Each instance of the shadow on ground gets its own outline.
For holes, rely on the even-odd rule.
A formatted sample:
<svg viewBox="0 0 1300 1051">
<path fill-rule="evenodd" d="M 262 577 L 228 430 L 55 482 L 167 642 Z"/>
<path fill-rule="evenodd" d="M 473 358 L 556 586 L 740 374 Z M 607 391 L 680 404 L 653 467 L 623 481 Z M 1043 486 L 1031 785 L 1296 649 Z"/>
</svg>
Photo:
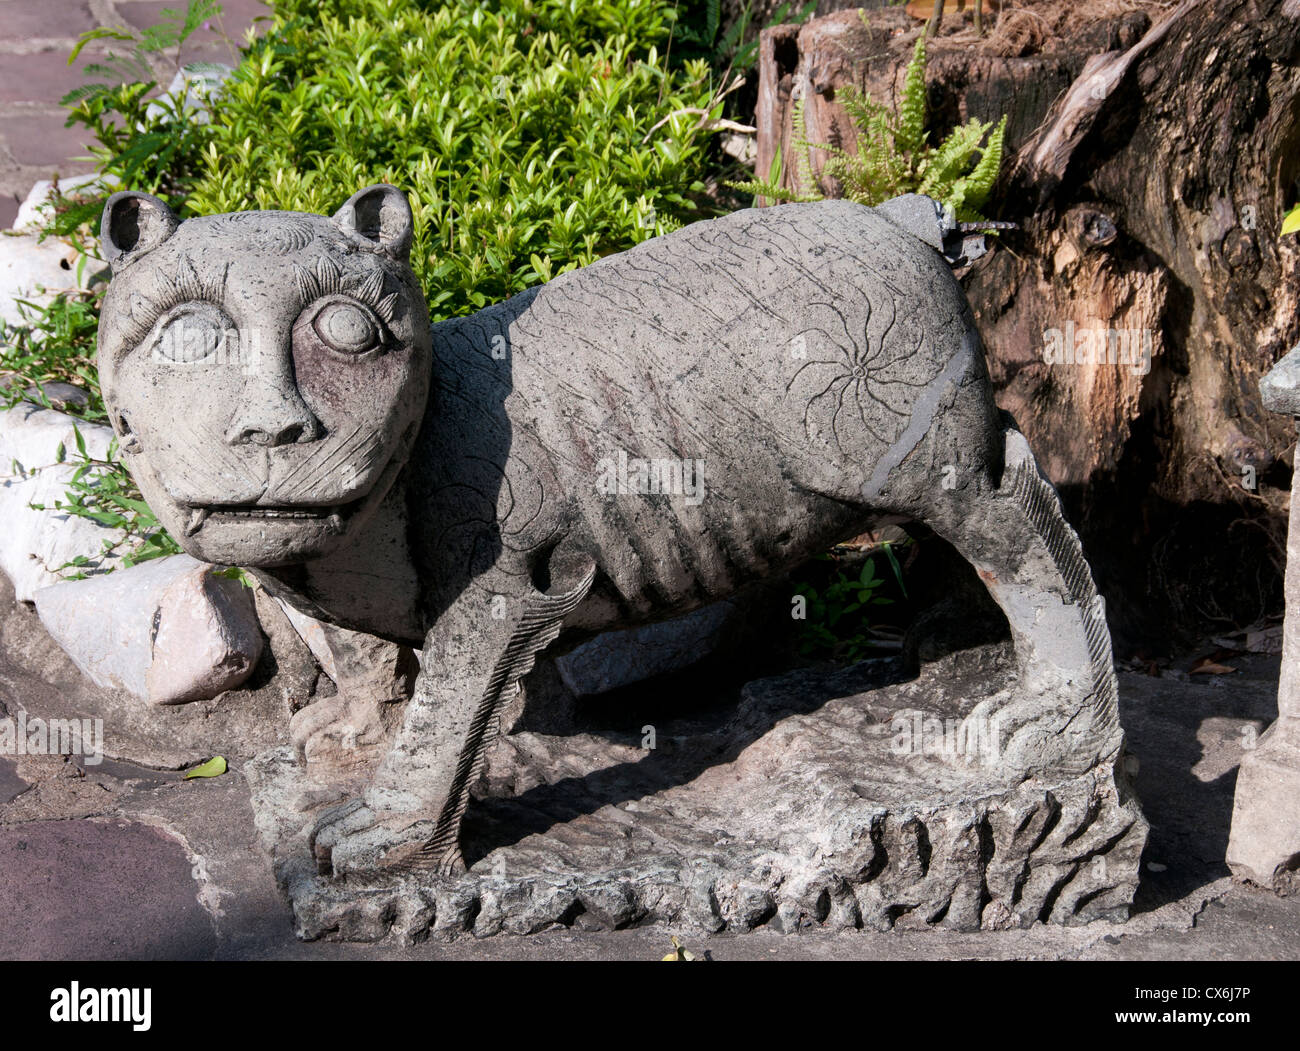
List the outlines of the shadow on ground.
<svg viewBox="0 0 1300 1051">
<path fill-rule="evenodd" d="M 1230 662 L 1239 669 L 1231 675 L 1189 675 L 1178 678 L 1126 673 L 1120 675 L 1121 716 L 1130 749 L 1140 764 L 1135 785 L 1151 829 L 1134 913 L 1150 912 L 1230 874 L 1225 861 L 1238 765 L 1248 745 L 1276 716 L 1276 693 L 1279 658 L 1252 656 Z"/>
</svg>

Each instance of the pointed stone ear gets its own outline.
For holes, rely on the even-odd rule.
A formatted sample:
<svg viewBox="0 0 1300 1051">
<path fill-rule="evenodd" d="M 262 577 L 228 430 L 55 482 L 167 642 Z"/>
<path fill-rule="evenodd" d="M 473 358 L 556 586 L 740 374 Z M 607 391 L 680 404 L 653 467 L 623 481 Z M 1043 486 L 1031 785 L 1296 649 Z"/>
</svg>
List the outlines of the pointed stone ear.
<svg viewBox="0 0 1300 1051">
<path fill-rule="evenodd" d="M 405 194 L 391 185 L 377 184 L 358 191 L 334 215 L 333 220 L 349 238 L 372 250 L 381 251 L 393 258 L 403 261 L 408 259 L 413 233 L 413 215 Z"/>
<path fill-rule="evenodd" d="M 177 229 L 179 222 L 165 202 L 148 194 L 132 191 L 114 193 L 106 202 L 101 220 L 100 239 L 104 257 L 111 265 L 120 266 L 149 251 L 168 239 Z"/>
</svg>

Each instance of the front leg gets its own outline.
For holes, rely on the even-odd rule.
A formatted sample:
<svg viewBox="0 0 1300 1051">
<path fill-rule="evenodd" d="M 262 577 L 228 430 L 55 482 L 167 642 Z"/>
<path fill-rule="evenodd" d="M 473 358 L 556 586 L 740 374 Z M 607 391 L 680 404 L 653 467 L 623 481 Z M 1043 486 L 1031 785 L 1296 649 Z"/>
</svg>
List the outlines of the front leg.
<svg viewBox="0 0 1300 1051">
<path fill-rule="evenodd" d="M 544 594 L 526 584 L 527 577 L 488 574 L 453 602 L 429 634 L 423 654 L 422 669 L 400 731 L 364 797 L 324 814 L 312 837 L 312 848 L 321 872 L 337 875 L 396 868 L 435 870 L 445 874 L 463 870 L 459 834 L 470 791 L 498 725 L 498 716 L 541 651 L 557 637 L 563 622 L 589 592 L 595 576 L 595 563 L 590 557 L 555 554 L 551 558 L 549 590 Z"/>
</svg>

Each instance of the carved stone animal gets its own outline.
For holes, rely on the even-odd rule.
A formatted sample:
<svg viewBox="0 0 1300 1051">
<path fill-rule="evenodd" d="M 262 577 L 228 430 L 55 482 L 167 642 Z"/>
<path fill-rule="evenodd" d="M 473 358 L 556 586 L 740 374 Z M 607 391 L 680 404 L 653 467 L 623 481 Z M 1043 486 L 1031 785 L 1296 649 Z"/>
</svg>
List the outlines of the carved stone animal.
<svg viewBox="0 0 1300 1051">
<path fill-rule="evenodd" d="M 269 211 L 176 220 L 162 202 L 141 193 L 117 193 L 104 209 L 101 238 L 115 274 L 104 303 L 99 355 L 104 396 L 131 472 L 160 519 L 195 558 L 250 567 L 268 588 L 301 610 L 353 631 L 423 646 L 422 669 L 405 709 L 365 787 L 320 818 L 312 842 L 322 870 L 340 875 L 394 866 L 457 871 L 460 823 L 502 707 L 543 649 L 564 638 L 666 618 L 720 598 L 886 521 L 919 520 L 947 539 L 976 569 L 1009 621 L 1019 684 L 975 709 L 1001 719 L 1005 775 L 1087 770 L 1121 748 L 1110 647 L 1101 605 L 1077 541 L 1020 433 L 994 408 L 974 320 L 938 245 L 938 220 L 912 199 L 872 209 L 839 201 L 743 211 L 656 238 L 462 319 L 429 326 L 423 297 L 407 263 L 413 227 L 407 199 L 391 186 L 362 189 L 333 218 Z M 339 711 L 313 704 L 295 716 L 299 739 L 328 736 Z"/>
</svg>

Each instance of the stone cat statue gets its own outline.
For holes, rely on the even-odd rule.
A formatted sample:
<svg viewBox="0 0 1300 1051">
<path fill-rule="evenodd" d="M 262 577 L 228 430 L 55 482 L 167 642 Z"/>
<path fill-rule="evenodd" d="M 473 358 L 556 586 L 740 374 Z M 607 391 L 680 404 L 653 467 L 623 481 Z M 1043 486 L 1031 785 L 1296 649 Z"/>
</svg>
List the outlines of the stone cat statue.
<svg viewBox="0 0 1300 1051">
<path fill-rule="evenodd" d="M 1002 720 L 1001 766 L 1009 777 L 1086 769 L 1116 756 L 1121 746 L 1110 645 L 1100 600 L 1076 538 L 1021 435 L 993 405 L 980 340 L 964 297 L 940 251 L 940 224 L 930 201 L 903 198 L 875 209 L 839 201 L 742 211 L 658 237 L 464 318 L 429 326 L 424 298 L 408 264 L 413 214 L 400 190 L 379 184 L 359 191 L 333 217 L 260 211 L 177 220 L 162 201 L 138 192 L 115 193 L 104 209 L 101 240 L 114 275 L 103 306 L 98 355 L 104 398 L 129 469 L 161 521 L 195 558 L 250 568 L 272 594 L 343 629 L 424 648 L 412 699 L 369 716 L 383 749 L 350 799 L 319 814 L 311 844 L 322 873 L 461 869 L 459 827 L 501 710 L 541 651 L 556 642 L 682 614 L 886 522 L 922 521 L 972 563 L 1010 623 L 1019 686 L 976 707 Z M 295 715 L 297 740 L 326 741 L 340 711 L 317 702 Z"/>
</svg>

